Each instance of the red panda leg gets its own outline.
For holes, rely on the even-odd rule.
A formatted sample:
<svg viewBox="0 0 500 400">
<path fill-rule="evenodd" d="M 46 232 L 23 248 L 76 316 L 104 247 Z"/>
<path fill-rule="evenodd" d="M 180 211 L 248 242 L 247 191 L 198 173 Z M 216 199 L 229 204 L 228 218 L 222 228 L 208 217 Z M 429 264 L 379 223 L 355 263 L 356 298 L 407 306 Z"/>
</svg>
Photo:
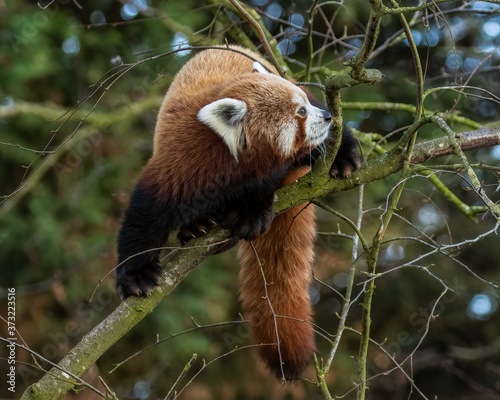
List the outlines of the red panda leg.
<svg viewBox="0 0 500 400">
<path fill-rule="evenodd" d="M 150 163 L 143 171 L 143 177 L 136 186 L 132 194 L 118 238 L 118 264 L 116 280 L 116 289 L 119 296 L 124 299 L 130 296 L 148 296 L 160 280 L 160 266 L 158 260 L 160 250 L 171 232 L 180 228 L 179 240 L 184 243 L 194 236 L 200 236 L 213 218 L 224 228 L 231 230 L 234 240 L 214 249 L 214 253 L 223 251 L 234 245 L 237 239 L 252 240 L 266 231 L 273 220 L 273 204 L 274 192 L 279 186 L 286 171 L 279 170 L 266 179 L 255 180 L 244 184 L 229 186 L 215 198 L 203 196 L 203 187 L 197 189 L 201 193 L 193 193 L 189 201 L 181 201 L 182 195 L 173 196 L 176 192 L 168 187 L 168 182 L 163 185 L 156 180 L 158 172 L 154 173 L 155 163 Z M 165 193 L 172 197 L 166 199 Z"/>
<path fill-rule="evenodd" d="M 289 379 L 298 378 L 309 362 L 312 354 L 315 350 L 314 333 L 313 327 L 310 323 L 312 319 L 312 309 L 309 296 L 309 286 L 312 276 L 313 247 L 315 235 L 315 220 L 313 206 L 301 205 L 275 217 L 270 230 L 253 241 L 240 243 L 239 254 L 242 266 L 240 274 L 240 296 L 245 318 L 249 320 L 255 343 L 264 345 L 259 348 L 260 355 L 270 369 L 277 377 Z M 293 171 L 287 178 L 285 184 L 292 182 L 308 171 L 308 167 Z M 260 259 L 267 284 L 266 288 L 259 263 Z"/>
<path fill-rule="evenodd" d="M 118 238 L 118 264 L 116 276 L 116 289 L 119 296 L 124 299 L 130 296 L 148 296 L 151 292 L 160 282 L 160 267 L 158 258 L 160 253 L 160 249 L 166 241 L 170 232 L 180 225 L 178 208 L 174 204 L 159 200 L 147 190 L 143 182 L 139 181 L 131 195 L 129 207 L 126 211 L 123 223 Z"/>
</svg>

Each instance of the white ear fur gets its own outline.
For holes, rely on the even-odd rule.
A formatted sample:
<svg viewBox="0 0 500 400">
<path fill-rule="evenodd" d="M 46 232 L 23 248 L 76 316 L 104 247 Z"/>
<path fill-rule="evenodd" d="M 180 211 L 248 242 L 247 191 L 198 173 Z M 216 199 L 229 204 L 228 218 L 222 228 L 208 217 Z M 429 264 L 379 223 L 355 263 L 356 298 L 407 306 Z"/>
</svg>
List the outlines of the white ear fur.
<svg viewBox="0 0 500 400">
<path fill-rule="evenodd" d="M 262 64 L 254 60 L 252 68 L 252 72 L 262 73 L 265 74 L 269 74 L 269 73 L 262 65 Z"/>
<path fill-rule="evenodd" d="M 228 147 L 232 155 L 238 160 L 238 152 L 244 141 L 244 134 L 241 123 L 246 113 L 247 109 L 246 103 L 242 101 L 230 98 L 224 98 L 213 102 L 203 107 L 198 113 L 198 119 L 211 128 L 222 138 Z"/>
</svg>

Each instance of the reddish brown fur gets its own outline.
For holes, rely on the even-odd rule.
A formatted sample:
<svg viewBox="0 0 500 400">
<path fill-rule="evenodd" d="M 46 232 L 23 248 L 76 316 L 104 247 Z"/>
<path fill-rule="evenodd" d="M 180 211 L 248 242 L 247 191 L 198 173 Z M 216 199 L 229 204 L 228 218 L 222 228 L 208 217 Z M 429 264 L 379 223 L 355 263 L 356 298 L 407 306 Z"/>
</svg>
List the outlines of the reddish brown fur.
<svg viewBox="0 0 500 400">
<path fill-rule="evenodd" d="M 298 123 L 298 132 L 295 138 L 294 147 L 295 149 L 299 149 L 303 147 L 306 139 L 305 117 L 296 116 L 296 119 Z"/>
<path fill-rule="evenodd" d="M 297 118 L 299 130 L 293 147 L 303 152 L 294 155 L 299 158 L 309 152 L 309 148 L 300 149 L 305 145 L 305 118 L 296 116 L 296 107 L 282 100 L 290 96 L 290 90 L 282 85 L 272 85 L 277 76 L 251 73 L 253 61 L 239 54 L 222 50 L 223 56 L 217 52 L 202 52 L 181 70 L 168 91 L 158 117 L 153 156 L 143 170 L 143 182 L 159 199 L 174 199 L 187 202 L 201 186 L 196 183 L 214 181 L 214 171 L 222 171 L 226 180 L 233 182 L 246 182 L 249 170 L 257 177 L 263 177 L 287 162 L 277 148 L 262 143 L 262 135 L 274 126 L 279 126 L 287 115 Z M 310 283 L 315 229 L 313 206 L 299 206 L 276 217 L 269 231 L 252 242 L 255 247 L 256 255 L 250 243 L 241 240 L 239 254 L 242 265 L 240 276 L 241 296 L 245 315 L 250 321 L 256 343 L 275 343 L 279 333 L 280 345 L 259 347 L 261 356 L 276 375 L 282 377 L 279 356 L 280 352 L 285 378 L 299 377 L 315 349 L 313 328 L 309 323 L 312 318 L 308 288 Z M 225 97 L 244 100 L 251 111 L 245 124 L 248 149 L 253 150 L 237 161 L 229 152 L 221 137 L 197 119 L 197 112 L 206 104 Z M 264 283 L 257 260 L 257 255 L 263 263 L 268 286 L 269 299 L 277 315 L 303 320 L 307 322 L 281 317 L 276 318 L 277 330 L 270 306 L 265 298 Z M 291 172 L 284 184 L 292 182 L 307 172 L 308 167 Z M 270 99 L 277 99 L 271 104 L 272 114 L 257 105 L 270 103 Z M 254 85 L 268 87 L 268 91 L 255 95 Z M 273 70 L 269 63 L 257 56 L 260 63 Z M 229 86 L 227 77 L 238 76 Z M 255 58 L 255 53 L 238 48 Z M 211 74 L 198 74 L 209 69 Z"/>
<path fill-rule="evenodd" d="M 315 348 L 313 325 L 309 324 L 312 320 L 312 313 L 309 295 L 309 286 L 312 276 L 313 246 L 315 235 L 315 220 L 313 206 L 300 205 L 276 216 L 269 231 L 250 243 L 241 241 L 239 249 L 239 256 L 242 266 L 240 274 L 240 294 L 245 318 L 249 320 L 256 343 L 268 344 L 258 348 L 259 352 L 269 367 L 278 377 L 282 377 L 279 354 L 281 353 L 284 377 L 288 379 L 299 377 L 302 371 L 306 367 Z M 283 185 L 289 184 L 308 172 L 309 168 L 305 167 L 291 172 Z M 265 286 L 258 260 L 262 263 L 266 281 L 268 298 L 266 298 Z M 279 348 L 276 344 L 278 333 L 280 341 Z M 273 309 L 275 314 L 283 317 L 274 318 Z"/>
<path fill-rule="evenodd" d="M 119 265 L 117 269 L 116 290 L 122 299 L 132 296 L 148 296 L 160 282 L 159 248 L 175 230 L 180 229 L 178 236 L 182 243 L 205 230 L 199 227 L 214 221 L 231 230 L 234 238 L 253 241 L 242 241 L 239 252 L 242 265 L 240 276 L 242 303 L 256 342 L 264 344 L 258 348 L 271 371 L 279 377 L 287 379 L 299 377 L 308 363 L 315 348 L 309 293 L 315 231 L 313 206 L 299 206 L 272 219 L 273 193 L 279 185 L 291 183 L 308 171 L 308 166 L 293 171 L 284 179 L 289 170 L 314 159 L 319 149 L 314 150 L 309 146 L 318 145 L 326 135 L 331 116 L 325 109 L 314 107 L 306 99 L 306 94 L 291 83 L 273 74 L 253 73 L 253 59 L 222 49 L 201 52 L 183 67 L 169 89 L 159 114 L 154 143 L 154 152 L 133 192 L 118 238 Z M 352 136 L 344 136 L 332 175 L 345 176 L 360 163 Z M 256 53 L 236 47 L 272 70 L 271 66 Z M 266 286 L 259 264 L 259 258 L 267 281 Z M 301 108 L 306 105 L 306 114 Z"/>
<path fill-rule="evenodd" d="M 231 173 L 231 182 L 243 182 L 248 179 L 247 171 L 252 171 L 255 177 L 264 177 L 286 163 L 277 146 L 273 149 L 262 144 L 262 136 L 269 135 L 270 127 L 282 125 L 284 118 L 294 118 L 296 109 L 290 102 L 283 99 L 290 99 L 290 88 L 275 84 L 277 77 L 272 74 L 256 74 L 251 72 L 253 61 L 241 54 L 220 49 L 220 51 L 209 51 L 200 53 L 187 64 L 177 75 L 166 96 L 159 114 L 155 132 L 153 156 L 143 170 L 144 183 L 161 198 L 170 198 L 179 196 L 183 199 L 191 199 L 197 188 L 196 182 L 204 182 L 213 180 L 214 171 L 223 171 Z M 255 150 L 237 162 L 230 153 L 220 136 L 213 132 L 209 127 L 198 120 L 197 113 L 204 106 L 214 101 L 226 97 L 244 100 L 252 111 L 246 119 L 248 147 Z M 256 54 L 246 49 L 233 46 L 257 59 L 260 63 L 275 71 L 269 63 Z M 261 107 L 255 105 L 266 103 L 273 113 Z M 261 93 L 256 95 L 254 86 L 260 87 Z M 294 155 L 298 158 L 310 149 L 302 149 L 303 153 Z M 210 70 L 210 74 L 197 72 Z"/>
</svg>

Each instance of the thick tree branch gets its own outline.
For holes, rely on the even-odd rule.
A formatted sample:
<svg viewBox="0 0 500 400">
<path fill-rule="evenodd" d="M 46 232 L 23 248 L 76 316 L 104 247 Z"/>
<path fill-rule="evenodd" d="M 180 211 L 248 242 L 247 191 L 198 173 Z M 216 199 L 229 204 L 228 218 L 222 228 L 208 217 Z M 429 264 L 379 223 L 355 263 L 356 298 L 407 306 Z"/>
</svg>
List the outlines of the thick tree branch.
<svg viewBox="0 0 500 400">
<path fill-rule="evenodd" d="M 185 247 L 176 251 L 163 267 L 163 284 L 156 289 L 149 298 L 129 298 L 118 306 L 116 310 L 84 337 L 59 363 L 59 367 L 79 377 L 111 346 L 155 308 L 158 303 L 165 297 L 205 258 L 213 252 L 214 247 L 230 238 L 229 232 L 216 228 L 205 237 L 194 239 Z M 336 192 L 350 189 L 375 180 L 382 179 L 401 169 L 403 165 L 404 153 L 393 150 L 366 162 L 347 179 L 336 180 L 320 175 L 309 175 L 291 185 L 281 189 L 277 192 L 278 199 L 275 204 L 275 211 L 280 212 L 297 205 L 325 195 L 330 192 Z M 30 386 L 22 396 L 22 400 L 33 400 L 58 399 L 79 383 L 70 381 L 60 370 L 53 369 L 38 382 Z M 498 145 L 500 144 L 500 127 L 464 133 L 456 140 L 463 150 Z M 417 144 L 411 162 L 420 162 L 452 153 L 453 151 L 446 137 Z"/>
<path fill-rule="evenodd" d="M 321 174 L 309 174 L 290 185 L 277 191 L 278 199 L 275 204 L 275 212 L 282 212 L 287 209 L 327 194 L 348 190 L 366 183 L 384 178 L 400 170 L 403 166 L 404 154 L 394 149 L 365 162 L 360 169 L 355 171 L 347 179 L 332 179 Z M 500 128 L 492 128 L 466 132 L 459 134 L 458 143 L 465 149 L 470 150 L 483 147 L 495 146 L 500 144 Z M 414 164 L 447 155 L 454 154 L 447 137 L 437 139 L 422 142 L 416 145 L 410 163 Z"/>
<path fill-rule="evenodd" d="M 162 284 L 154 290 L 150 297 L 146 298 L 132 297 L 123 302 L 103 321 L 87 334 L 80 341 L 58 364 L 61 369 L 70 372 L 74 375 L 80 376 L 90 368 L 101 356 L 107 350 L 126 333 L 130 330 L 154 309 L 161 300 L 165 297 L 204 259 L 213 252 L 214 247 L 229 238 L 229 232 L 219 229 L 215 230 L 205 237 L 190 241 L 188 246 L 178 250 L 163 267 Z M 36 383 L 27 388 L 21 399 L 51 400 L 59 398 L 78 384 L 60 370 L 53 368 Z"/>
<path fill-rule="evenodd" d="M 460 133 L 456 140 L 463 152 L 479 148 L 496 146 L 500 144 L 500 127 L 493 127 L 495 128 L 482 129 Z M 453 149 L 449 137 L 442 137 L 436 139 L 423 142 L 418 145 L 412 157 L 411 162 L 413 164 L 419 164 L 438 157 L 453 154 Z"/>
</svg>

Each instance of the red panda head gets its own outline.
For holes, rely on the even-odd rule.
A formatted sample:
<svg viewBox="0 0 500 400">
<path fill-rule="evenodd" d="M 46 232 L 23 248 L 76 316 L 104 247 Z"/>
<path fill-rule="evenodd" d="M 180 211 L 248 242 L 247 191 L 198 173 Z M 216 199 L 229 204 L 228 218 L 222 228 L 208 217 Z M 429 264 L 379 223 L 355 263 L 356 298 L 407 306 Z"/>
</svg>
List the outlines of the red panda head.
<svg viewBox="0 0 500 400">
<path fill-rule="evenodd" d="M 231 80 L 220 93 L 221 98 L 203 107 L 198 113 L 198 119 L 211 128 L 221 137 L 236 160 L 240 157 L 245 157 L 245 153 L 255 155 L 258 151 L 262 157 L 267 150 L 282 159 L 288 159 L 301 156 L 320 144 L 326 139 L 331 119 L 331 114 L 311 105 L 306 95 L 301 89 L 285 79 L 273 74 L 269 74 L 259 63 L 255 62 L 251 73 L 241 75 Z"/>
</svg>

